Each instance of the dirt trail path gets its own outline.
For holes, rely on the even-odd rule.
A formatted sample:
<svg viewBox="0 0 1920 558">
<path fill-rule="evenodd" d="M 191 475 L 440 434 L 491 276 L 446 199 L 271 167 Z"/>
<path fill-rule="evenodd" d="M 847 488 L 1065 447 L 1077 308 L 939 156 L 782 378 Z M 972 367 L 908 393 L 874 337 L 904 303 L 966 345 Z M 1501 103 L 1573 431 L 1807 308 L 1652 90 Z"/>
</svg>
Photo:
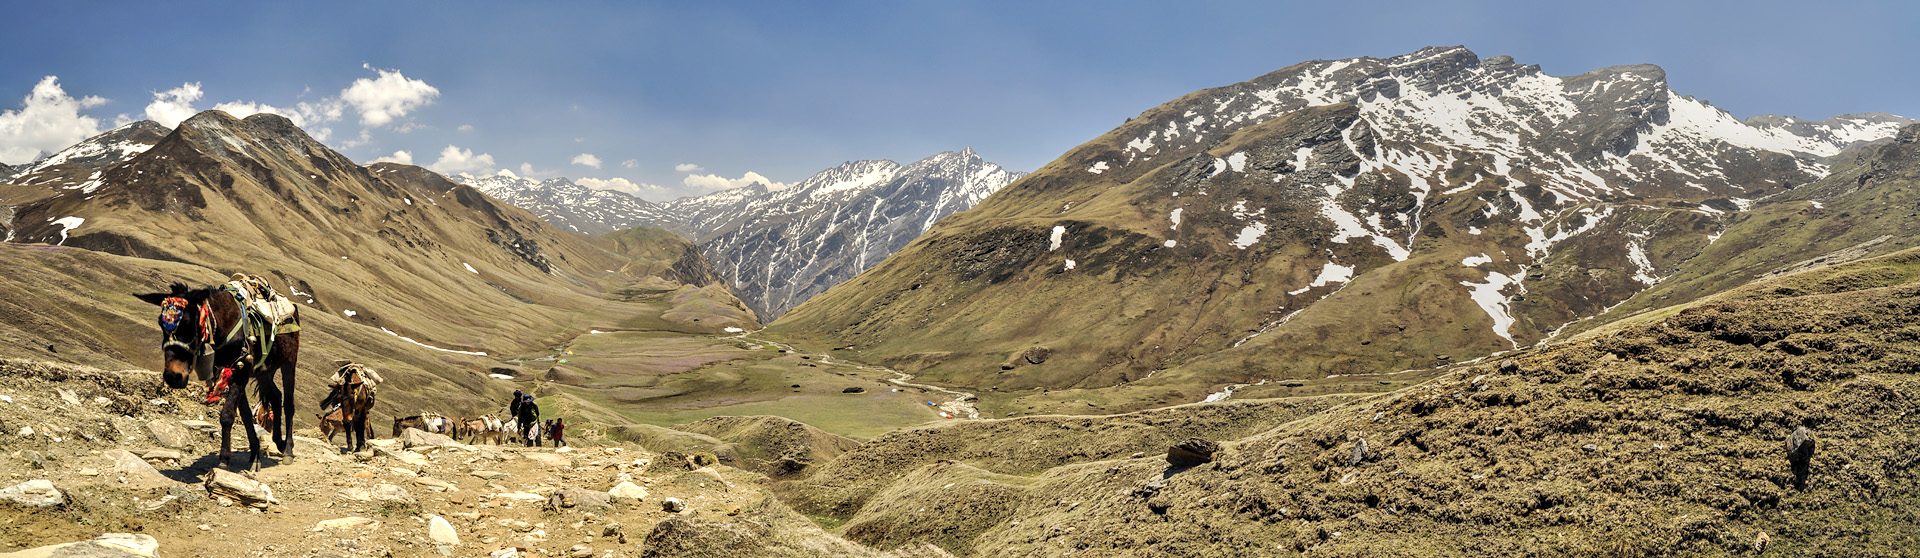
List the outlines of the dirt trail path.
<svg viewBox="0 0 1920 558">
<path fill-rule="evenodd" d="M 158 374 L 141 371 L 101 371 L 68 366 L 0 361 L 0 513 L 0 554 L 120 533 L 121 540 L 156 546 L 159 556 L 638 556 L 655 524 L 674 519 L 725 520 L 767 505 L 771 496 L 758 488 L 762 476 L 728 467 L 691 464 L 679 455 L 575 435 L 572 448 L 471 445 L 413 431 L 408 439 L 377 439 L 369 452 L 343 455 L 334 443 L 297 435 L 297 460 L 266 459 L 259 473 L 218 473 L 213 418 L 187 391 L 158 394 Z M 206 488 L 209 478 L 229 478 L 267 486 L 274 501 L 259 503 Z M 51 486 L 59 495 L 47 508 L 16 502 L 21 487 Z M 247 464 L 244 435 L 236 431 L 235 466 Z"/>
</svg>

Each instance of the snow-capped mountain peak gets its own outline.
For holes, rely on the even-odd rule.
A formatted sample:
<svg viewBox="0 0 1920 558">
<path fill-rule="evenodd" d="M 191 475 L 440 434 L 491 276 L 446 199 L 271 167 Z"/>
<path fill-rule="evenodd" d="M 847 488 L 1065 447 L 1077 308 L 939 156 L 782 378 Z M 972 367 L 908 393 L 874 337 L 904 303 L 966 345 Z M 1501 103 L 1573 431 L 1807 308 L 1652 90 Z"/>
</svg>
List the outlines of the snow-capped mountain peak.
<svg viewBox="0 0 1920 558">
<path fill-rule="evenodd" d="M 656 226 L 669 217 L 656 205 L 621 192 L 594 189 L 561 177 L 538 181 L 508 173 L 480 176 L 462 173 L 451 178 L 472 187 L 491 197 L 526 209 L 548 221 L 568 230 L 585 234 L 596 234 L 642 226 Z"/>
<path fill-rule="evenodd" d="M 130 123 L 97 135 L 30 163 L 15 168 L 7 181 L 14 184 L 64 189 L 78 189 L 90 193 L 102 186 L 101 173 L 108 168 L 130 160 L 154 146 L 169 133 L 169 129 L 155 122 L 143 120 Z"/>
</svg>

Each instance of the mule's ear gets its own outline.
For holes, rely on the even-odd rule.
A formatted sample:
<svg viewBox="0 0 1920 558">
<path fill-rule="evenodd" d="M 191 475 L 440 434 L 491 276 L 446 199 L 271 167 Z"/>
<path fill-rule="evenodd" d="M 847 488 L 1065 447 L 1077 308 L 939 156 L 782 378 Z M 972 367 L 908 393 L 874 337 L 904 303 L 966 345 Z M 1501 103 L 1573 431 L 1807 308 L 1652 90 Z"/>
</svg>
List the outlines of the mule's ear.
<svg viewBox="0 0 1920 558">
<path fill-rule="evenodd" d="M 167 298 L 172 295 L 166 293 L 146 293 L 132 295 L 135 297 L 150 304 L 159 305 Z"/>
</svg>

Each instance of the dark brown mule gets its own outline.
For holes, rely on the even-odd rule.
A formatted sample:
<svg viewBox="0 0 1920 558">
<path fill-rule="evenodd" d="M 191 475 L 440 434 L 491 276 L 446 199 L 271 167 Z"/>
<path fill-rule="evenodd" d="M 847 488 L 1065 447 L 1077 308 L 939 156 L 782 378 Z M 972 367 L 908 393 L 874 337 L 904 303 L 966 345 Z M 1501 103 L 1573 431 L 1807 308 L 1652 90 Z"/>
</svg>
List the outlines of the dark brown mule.
<svg viewBox="0 0 1920 558">
<path fill-rule="evenodd" d="M 191 372 L 211 386 L 217 386 L 223 369 L 233 370 L 224 393 L 209 393 L 209 402 L 224 397 L 220 419 L 222 427 L 220 461 L 227 465 L 231 456 L 231 430 L 236 414 L 240 417 L 249 442 L 250 469 L 259 470 L 262 455 L 254 418 L 248 398 L 248 383 L 257 380 L 265 406 L 275 420 L 269 429 L 273 442 L 287 461 L 294 459 L 292 438 L 296 360 L 300 349 L 297 331 L 272 336 L 272 346 L 264 346 L 258 333 L 261 321 L 249 316 L 232 291 L 222 287 L 192 289 L 176 282 L 167 293 L 140 294 L 135 297 L 161 307 L 162 348 L 164 353 L 163 380 L 170 389 L 186 389 Z M 273 372 L 281 374 L 281 385 L 275 385 Z M 257 362 L 263 351 L 267 356 L 264 362 Z M 297 323 L 297 311 L 292 323 Z"/>
<path fill-rule="evenodd" d="M 321 404 L 323 409 L 338 405 L 334 413 L 322 417 L 322 421 L 337 415 L 340 426 L 346 434 L 346 451 L 352 453 L 364 450 L 367 445 L 367 436 L 370 431 L 367 420 L 376 402 L 375 390 L 365 384 L 359 365 L 348 364 L 339 370 L 340 382 Z M 327 438 L 331 442 L 331 433 Z"/>
</svg>

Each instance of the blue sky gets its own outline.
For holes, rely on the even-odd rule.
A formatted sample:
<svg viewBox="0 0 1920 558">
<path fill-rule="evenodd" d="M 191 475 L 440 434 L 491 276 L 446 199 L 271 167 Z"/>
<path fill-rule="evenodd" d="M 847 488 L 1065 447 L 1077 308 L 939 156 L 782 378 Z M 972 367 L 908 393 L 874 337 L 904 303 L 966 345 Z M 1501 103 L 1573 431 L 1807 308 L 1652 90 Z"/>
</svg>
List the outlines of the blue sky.
<svg viewBox="0 0 1920 558">
<path fill-rule="evenodd" d="M 406 150 L 416 164 L 477 171 L 527 168 L 534 176 L 570 176 L 660 199 L 738 184 L 748 172 L 786 183 L 849 159 L 887 158 L 904 161 L 967 146 L 1008 167 L 1028 171 L 1152 106 L 1199 88 L 1234 83 L 1307 59 L 1395 55 L 1429 45 L 1464 44 L 1482 56 L 1507 55 L 1563 76 L 1618 63 L 1659 63 L 1677 91 L 1711 101 L 1741 117 L 1767 113 L 1814 117 L 1875 110 L 1920 117 L 1918 8 L 1899 3 L 1645 2 L 958 2 L 442 2 L 355 3 L 14 3 L 0 36 L 0 110 L 23 111 L 25 97 L 48 76 L 56 76 L 69 110 L 109 129 L 120 114 L 143 119 L 156 94 L 199 83 L 193 110 L 239 101 L 304 114 L 309 131 L 327 130 L 327 142 L 360 162 Z M 0 162 L 13 163 L 60 132 L 58 122 L 0 117 Z"/>
</svg>

